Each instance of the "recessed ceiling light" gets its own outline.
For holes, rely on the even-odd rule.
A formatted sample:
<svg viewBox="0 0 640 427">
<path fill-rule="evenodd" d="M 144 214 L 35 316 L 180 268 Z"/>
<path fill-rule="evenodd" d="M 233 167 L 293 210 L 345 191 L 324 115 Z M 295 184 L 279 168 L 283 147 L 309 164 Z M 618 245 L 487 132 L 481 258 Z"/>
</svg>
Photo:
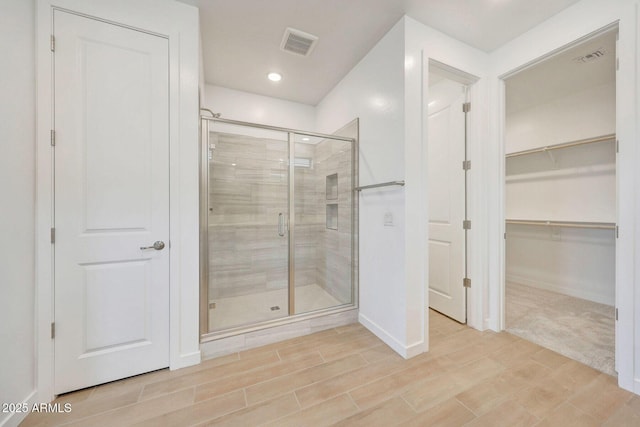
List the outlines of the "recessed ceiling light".
<svg viewBox="0 0 640 427">
<path fill-rule="evenodd" d="M 282 75 L 278 73 L 274 72 L 272 72 L 267 75 L 267 76 L 269 80 L 276 82 L 280 81 L 282 79 Z"/>
<path fill-rule="evenodd" d="M 311 139 L 307 137 L 303 137 L 302 140 L 303 141 L 308 141 Z"/>
</svg>

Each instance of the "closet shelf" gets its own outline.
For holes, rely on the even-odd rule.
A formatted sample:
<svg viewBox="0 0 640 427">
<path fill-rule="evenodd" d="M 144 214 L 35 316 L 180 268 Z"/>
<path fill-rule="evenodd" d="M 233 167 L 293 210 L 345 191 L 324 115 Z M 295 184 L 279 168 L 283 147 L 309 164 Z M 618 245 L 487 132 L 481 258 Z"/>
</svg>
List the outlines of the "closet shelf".
<svg viewBox="0 0 640 427">
<path fill-rule="evenodd" d="M 610 141 L 614 141 L 616 137 L 616 134 L 609 134 L 596 137 L 557 144 L 526 150 L 510 153 L 506 154 L 505 157 L 508 158 L 525 155 L 537 153 L 545 153 L 549 151 L 572 147 L 582 145 Z"/>
<path fill-rule="evenodd" d="M 573 221 L 558 221 L 536 220 L 526 220 L 506 219 L 506 224 L 523 225 L 548 226 L 553 226 L 571 228 L 607 229 L 616 229 L 616 223 L 602 222 L 595 222 Z"/>
</svg>

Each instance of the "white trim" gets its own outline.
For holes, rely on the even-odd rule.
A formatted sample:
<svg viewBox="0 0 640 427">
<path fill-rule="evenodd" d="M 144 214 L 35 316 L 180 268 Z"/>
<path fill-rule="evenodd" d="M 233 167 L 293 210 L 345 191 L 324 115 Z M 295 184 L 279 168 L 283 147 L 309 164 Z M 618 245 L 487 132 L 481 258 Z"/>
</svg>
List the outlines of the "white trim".
<svg viewBox="0 0 640 427">
<path fill-rule="evenodd" d="M 424 341 L 411 344 L 407 346 L 404 345 L 397 339 L 381 327 L 359 312 L 358 321 L 387 345 L 404 358 L 408 359 L 418 355 L 426 351 L 426 346 Z"/>
<path fill-rule="evenodd" d="M 0 423 L 0 427 L 15 427 L 19 426 L 22 421 L 29 415 L 31 409 L 36 402 L 39 402 L 36 398 L 38 394 L 34 389 L 21 403 L 25 404 L 30 409 L 26 412 L 12 413 Z"/>
<path fill-rule="evenodd" d="M 199 59 L 198 44 L 199 31 L 198 9 L 174 1 L 152 2 L 141 0 L 111 0 L 107 2 L 79 0 L 37 0 L 36 18 L 37 108 L 36 171 L 36 348 L 37 367 L 36 380 L 39 402 L 47 402 L 53 399 L 53 344 L 49 334 L 53 313 L 52 264 L 53 253 L 49 238 L 49 231 L 52 225 L 52 156 L 49 141 L 50 131 L 53 127 L 50 37 L 52 30 L 52 8 L 56 7 L 165 36 L 169 39 L 170 90 L 170 234 L 170 367 L 174 369 L 198 363 L 200 359 L 198 321 L 198 253 L 199 249 L 198 208 L 198 120 Z"/>
<path fill-rule="evenodd" d="M 172 359 L 169 366 L 170 370 L 175 370 L 199 364 L 201 361 L 201 351 L 200 350 L 187 354 L 180 354 L 177 360 Z"/>
</svg>

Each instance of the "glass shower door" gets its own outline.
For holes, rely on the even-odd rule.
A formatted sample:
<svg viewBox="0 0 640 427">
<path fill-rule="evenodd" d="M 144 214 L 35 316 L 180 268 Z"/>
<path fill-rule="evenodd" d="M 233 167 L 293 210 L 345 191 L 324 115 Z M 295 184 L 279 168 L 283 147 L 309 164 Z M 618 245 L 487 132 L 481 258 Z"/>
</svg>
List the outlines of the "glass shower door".
<svg viewBox="0 0 640 427">
<path fill-rule="evenodd" d="M 208 293 L 208 328 L 209 332 L 247 325 L 288 316 L 289 293 L 288 281 L 289 148 L 288 133 L 210 122 L 208 144 Z"/>
</svg>

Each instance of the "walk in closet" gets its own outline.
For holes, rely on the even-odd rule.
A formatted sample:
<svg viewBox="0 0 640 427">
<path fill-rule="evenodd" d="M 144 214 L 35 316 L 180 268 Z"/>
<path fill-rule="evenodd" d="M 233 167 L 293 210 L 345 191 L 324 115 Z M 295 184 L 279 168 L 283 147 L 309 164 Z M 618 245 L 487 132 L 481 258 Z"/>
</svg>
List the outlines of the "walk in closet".
<svg viewBox="0 0 640 427">
<path fill-rule="evenodd" d="M 513 75 L 506 79 L 505 163 L 506 271 L 505 299 L 507 331 L 589 365 L 608 374 L 615 375 L 614 360 L 616 197 L 616 142 L 615 127 L 616 31 L 612 30 L 561 51 Z"/>
</svg>

